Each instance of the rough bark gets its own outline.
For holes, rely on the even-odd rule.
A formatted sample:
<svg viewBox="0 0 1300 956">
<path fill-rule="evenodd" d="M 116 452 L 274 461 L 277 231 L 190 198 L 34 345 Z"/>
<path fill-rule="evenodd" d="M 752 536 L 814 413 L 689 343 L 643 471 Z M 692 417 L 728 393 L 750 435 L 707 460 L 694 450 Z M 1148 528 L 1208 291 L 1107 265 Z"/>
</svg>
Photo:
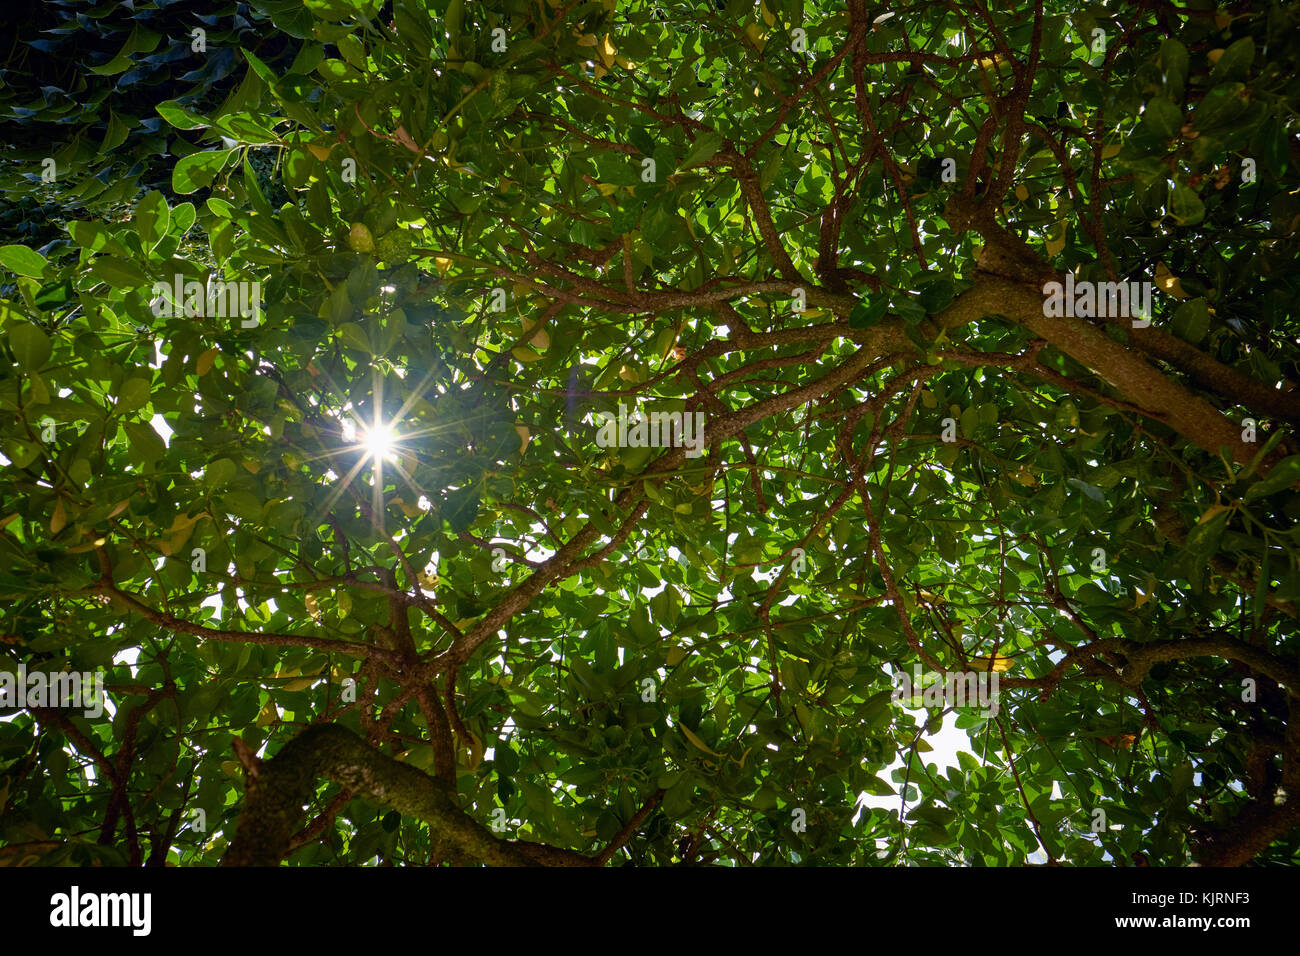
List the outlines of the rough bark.
<svg viewBox="0 0 1300 956">
<path fill-rule="evenodd" d="M 313 725 L 284 746 L 272 760 L 256 762 L 249 775 L 246 802 L 223 866 L 276 866 L 288 852 L 292 836 L 302 822 L 305 804 L 312 798 L 318 778 L 325 777 L 358 794 L 429 824 L 436 852 L 495 866 L 596 866 L 597 861 L 576 852 L 539 844 L 501 840 L 459 808 L 449 785 L 374 750 L 352 732 L 335 724 Z"/>
</svg>

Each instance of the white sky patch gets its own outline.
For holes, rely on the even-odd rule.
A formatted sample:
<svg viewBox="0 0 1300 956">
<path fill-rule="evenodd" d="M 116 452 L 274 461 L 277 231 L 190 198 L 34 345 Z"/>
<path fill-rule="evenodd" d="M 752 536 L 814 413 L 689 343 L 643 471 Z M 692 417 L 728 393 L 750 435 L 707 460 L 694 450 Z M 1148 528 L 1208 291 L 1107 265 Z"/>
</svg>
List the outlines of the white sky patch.
<svg viewBox="0 0 1300 956">
<path fill-rule="evenodd" d="M 917 753 L 912 760 L 911 782 L 915 783 L 926 776 L 921 764 L 933 764 L 940 772 L 958 765 L 957 753 L 961 750 L 975 755 L 975 750 L 966 730 L 957 728 L 955 724 L 958 714 L 950 712 L 944 716 L 940 730 L 923 738 L 934 750 L 924 753 Z M 901 796 L 897 794 L 890 796 L 879 796 L 859 794 L 859 804 L 867 807 L 898 810 L 901 804 Z M 892 764 L 878 774 L 879 778 L 897 789 L 899 785 L 893 781 L 893 771 L 904 767 L 909 751 L 902 748 Z M 913 713 L 924 712 L 922 708 Z"/>
</svg>

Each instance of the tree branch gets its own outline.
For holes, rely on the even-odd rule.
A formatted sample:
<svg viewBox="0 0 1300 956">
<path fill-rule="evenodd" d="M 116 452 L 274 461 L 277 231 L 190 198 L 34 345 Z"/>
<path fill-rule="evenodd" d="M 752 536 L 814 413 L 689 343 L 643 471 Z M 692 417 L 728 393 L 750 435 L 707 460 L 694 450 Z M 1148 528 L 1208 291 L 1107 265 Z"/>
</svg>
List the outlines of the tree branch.
<svg viewBox="0 0 1300 956">
<path fill-rule="evenodd" d="M 452 787 L 373 749 L 352 732 L 335 724 L 311 726 L 283 747 L 273 759 L 258 764 L 256 776 L 249 774 L 246 802 L 230 849 L 222 862 L 223 866 L 275 866 L 285 856 L 320 776 L 330 779 L 349 790 L 429 824 L 435 849 L 445 847 L 470 859 L 496 866 L 595 866 L 596 860 L 574 851 L 544 845 L 500 840 L 456 805 Z"/>
</svg>

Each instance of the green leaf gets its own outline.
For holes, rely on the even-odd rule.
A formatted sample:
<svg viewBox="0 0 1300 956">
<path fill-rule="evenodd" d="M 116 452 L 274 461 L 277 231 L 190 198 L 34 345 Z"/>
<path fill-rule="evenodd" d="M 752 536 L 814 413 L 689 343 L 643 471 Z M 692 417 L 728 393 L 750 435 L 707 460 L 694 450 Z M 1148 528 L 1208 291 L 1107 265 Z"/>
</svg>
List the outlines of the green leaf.
<svg viewBox="0 0 1300 956">
<path fill-rule="evenodd" d="M 339 326 L 339 331 L 342 342 L 349 347 L 357 349 L 367 354 L 373 354 L 372 346 L 369 337 L 365 331 L 359 324 L 352 322 L 345 322 Z"/>
<path fill-rule="evenodd" d="M 224 493 L 221 498 L 224 507 L 229 513 L 246 521 L 255 522 L 261 522 L 263 515 L 263 502 L 256 496 L 246 491 L 240 490 L 232 490 Z"/>
<path fill-rule="evenodd" d="M 247 115 L 235 115 L 221 118 L 217 123 L 217 127 L 239 142 L 254 145 L 265 145 L 279 142 L 278 138 L 273 131 Z"/>
<path fill-rule="evenodd" d="M 859 303 L 851 310 L 849 318 L 849 327 L 857 329 L 868 328 L 874 325 L 887 313 L 889 306 L 889 299 L 884 296 L 871 295 L 864 301 Z"/>
<path fill-rule="evenodd" d="M 110 153 L 126 142 L 131 130 L 116 112 L 110 111 L 110 116 L 105 133 L 98 150 L 100 155 Z"/>
<path fill-rule="evenodd" d="M 97 258 L 91 268 L 91 272 L 97 277 L 115 288 L 122 289 L 132 289 L 147 285 L 151 282 L 144 273 L 132 263 L 123 260 L 102 256 Z"/>
<path fill-rule="evenodd" d="M 178 129 L 189 130 L 206 128 L 211 125 L 206 118 L 200 114 L 194 112 L 173 100 L 168 100 L 157 105 L 156 110 L 169 124 Z"/>
<path fill-rule="evenodd" d="M 1146 103 L 1142 116 L 1142 125 L 1152 133 L 1162 139 L 1171 139 L 1177 135 L 1183 124 L 1182 113 L 1176 105 L 1165 97 L 1154 97 Z"/>
<path fill-rule="evenodd" d="M 179 237 L 184 235 L 190 228 L 196 220 L 196 211 L 194 205 L 188 201 L 178 205 L 170 211 L 170 233 Z"/>
<path fill-rule="evenodd" d="M 955 284 L 948 278 L 937 278 L 924 283 L 919 288 L 918 302 L 927 314 L 933 314 L 941 311 L 951 303 L 955 295 Z"/>
<path fill-rule="evenodd" d="M 1197 298 L 1182 303 L 1175 312 L 1172 319 L 1172 330 L 1176 335 L 1193 344 L 1198 343 L 1209 331 L 1210 317 L 1208 304 L 1205 298 Z"/>
<path fill-rule="evenodd" d="M 52 345 L 50 340 L 43 330 L 31 323 L 20 323 L 9 330 L 8 341 L 20 368 L 25 372 L 36 372 L 43 368 L 51 355 Z"/>
<path fill-rule="evenodd" d="M 34 297 L 33 301 L 36 307 L 43 310 L 47 310 L 61 307 L 76 299 L 76 293 L 68 279 L 60 282 L 47 284 L 40 289 Z"/>
<path fill-rule="evenodd" d="M 1245 87 L 1240 82 L 1222 84 L 1214 88 L 1205 96 L 1197 107 L 1192 120 L 1195 129 L 1203 132 L 1212 131 L 1226 126 L 1246 110 Z"/>
<path fill-rule="evenodd" d="M 1225 49 L 1211 71 L 1209 81 L 1212 86 L 1231 81 L 1243 81 L 1247 78 L 1256 50 L 1254 40 L 1247 36 L 1235 41 Z"/>
<path fill-rule="evenodd" d="M 0 264 L 20 275 L 31 277 L 41 277 L 48 260 L 39 253 L 23 245 L 12 244 L 0 247 Z"/>
<path fill-rule="evenodd" d="M 1285 458 L 1277 464 L 1262 478 L 1250 487 L 1245 496 L 1245 500 L 1252 500 L 1269 495 L 1290 487 L 1300 480 L 1300 455 Z"/>
<path fill-rule="evenodd" d="M 860 785 L 863 792 L 876 796 L 894 796 L 898 794 L 892 786 L 875 775 L 872 775 L 865 778 Z"/>
<path fill-rule="evenodd" d="M 127 435 L 134 459 L 139 463 L 151 465 L 162 457 L 166 451 L 166 444 L 149 423 L 143 422 L 126 422 L 122 426 Z"/>
<path fill-rule="evenodd" d="M 1179 184 L 1171 191 L 1168 207 L 1169 214 L 1181 225 L 1190 225 L 1198 223 L 1205 217 L 1205 207 L 1200 197 L 1196 191 L 1185 185 Z"/>
<path fill-rule="evenodd" d="M 182 194 L 188 194 L 210 186 L 216 176 L 238 150 L 231 149 L 195 153 L 181 159 L 174 168 L 172 179 L 173 191 Z"/>
<path fill-rule="evenodd" d="M 1224 509 L 1203 520 L 1190 530 L 1186 539 L 1186 549 L 1198 558 L 1208 558 L 1217 551 L 1219 542 L 1227 525 L 1230 510 Z"/>
<path fill-rule="evenodd" d="M 267 87 L 273 89 L 277 86 L 279 79 L 274 71 L 257 56 L 242 47 L 240 51 L 256 75 L 266 83 Z"/>
<path fill-rule="evenodd" d="M 113 241 L 112 234 L 106 227 L 99 223 L 83 221 L 72 221 L 67 227 L 70 234 L 76 243 L 91 252 L 96 252 L 105 248 Z"/>
<path fill-rule="evenodd" d="M 1261 124 L 1252 137 L 1250 148 L 1252 153 L 1263 165 L 1266 170 L 1275 176 L 1281 175 L 1287 167 L 1290 156 L 1288 135 L 1284 123 L 1276 115 Z"/>
<path fill-rule="evenodd" d="M 210 463 L 204 470 L 203 481 L 210 489 L 221 489 L 237 474 L 238 468 L 235 462 L 228 458 L 222 458 Z"/>
<path fill-rule="evenodd" d="M 713 157 L 721 146 L 723 141 L 723 136 L 716 132 L 706 132 L 698 135 L 678 168 L 685 169 L 698 163 L 704 162 Z"/>
<path fill-rule="evenodd" d="M 161 192 L 155 190 L 143 197 L 137 205 L 134 220 L 134 226 L 144 248 L 149 251 L 168 233 L 170 226 L 170 210 L 166 201 Z"/>
<path fill-rule="evenodd" d="M 1159 57 L 1164 74 L 1166 90 L 1173 95 L 1171 97 L 1176 103 L 1182 96 L 1189 70 L 1189 56 L 1187 48 L 1178 39 L 1168 38 L 1162 42 Z"/>
<path fill-rule="evenodd" d="M 130 412 L 146 406 L 150 399 L 150 383 L 146 379 L 135 377 L 124 381 L 118 394 L 115 408 L 118 413 Z"/>
</svg>

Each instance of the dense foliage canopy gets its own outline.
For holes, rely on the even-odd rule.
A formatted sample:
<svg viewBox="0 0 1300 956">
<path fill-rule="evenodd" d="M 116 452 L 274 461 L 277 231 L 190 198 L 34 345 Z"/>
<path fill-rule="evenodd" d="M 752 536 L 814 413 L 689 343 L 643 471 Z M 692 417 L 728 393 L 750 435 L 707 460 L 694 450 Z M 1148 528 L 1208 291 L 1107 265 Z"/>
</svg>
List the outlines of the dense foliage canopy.
<svg viewBox="0 0 1300 956">
<path fill-rule="evenodd" d="M 59 1 L 23 10 L 0 82 L 0 453 L 0 623 L 3 669 L 102 675 L 110 705 L 102 716 L 32 698 L 0 724 L 0 852 L 8 863 L 594 863 L 1101 865 L 1295 862 L 1300 853 L 1300 445 L 1297 121 L 1300 8 L 1280 3 L 1134 3 L 752 0 L 252 0 L 228 3 Z M 926 759 L 951 700 L 894 692 L 896 674 L 997 676 L 998 707 L 958 707 L 962 751 L 948 768 Z M 619 413 L 702 416 L 702 451 L 601 435 Z M 1044 285 L 1152 283 L 1150 312 L 1052 307 Z M 254 301 L 245 313 L 203 291 L 220 282 Z"/>
</svg>

